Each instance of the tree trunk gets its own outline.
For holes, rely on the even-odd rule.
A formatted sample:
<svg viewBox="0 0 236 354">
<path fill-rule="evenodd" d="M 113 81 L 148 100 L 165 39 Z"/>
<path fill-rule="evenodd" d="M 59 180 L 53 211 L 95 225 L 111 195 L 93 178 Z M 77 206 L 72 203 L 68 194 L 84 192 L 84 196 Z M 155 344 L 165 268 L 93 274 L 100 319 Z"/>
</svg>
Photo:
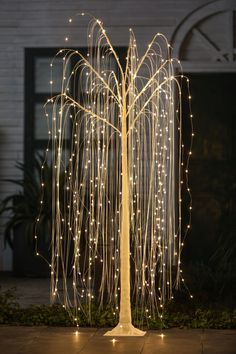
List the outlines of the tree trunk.
<svg viewBox="0 0 236 354">
<path fill-rule="evenodd" d="M 122 88 L 122 102 L 123 102 L 121 134 L 121 146 L 122 154 L 121 159 L 122 169 L 122 208 L 121 223 L 120 246 L 120 303 L 119 324 L 111 331 L 104 334 L 108 336 L 142 336 L 147 333 L 135 328 L 132 324 L 131 313 L 130 288 L 130 222 L 129 199 L 129 185 L 128 162 L 127 135 L 127 120 L 125 83 L 123 79 Z"/>
</svg>

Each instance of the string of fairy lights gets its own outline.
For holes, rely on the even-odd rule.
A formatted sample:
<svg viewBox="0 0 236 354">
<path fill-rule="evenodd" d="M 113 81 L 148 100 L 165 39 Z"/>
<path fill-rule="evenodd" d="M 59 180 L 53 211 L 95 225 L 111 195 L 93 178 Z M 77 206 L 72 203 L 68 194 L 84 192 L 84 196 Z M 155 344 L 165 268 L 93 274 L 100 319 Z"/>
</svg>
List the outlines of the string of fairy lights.
<svg viewBox="0 0 236 354">
<path fill-rule="evenodd" d="M 189 93 L 189 115 L 183 116 L 181 91 L 184 84 L 189 92 L 189 81 L 182 73 L 180 61 L 171 57 L 171 48 L 166 38 L 160 33 L 156 34 L 141 57 L 138 53 L 135 36 L 131 28 L 126 60 L 122 64 L 108 37 L 101 21 L 91 18 L 88 34 L 88 52 L 85 54 L 73 49 L 61 49 L 54 58 L 61 59 L 62 75 L 60 92 L 48 99 L 45 109 L 45 114 L 48 124 L 49 142 L 46 151 L 45 163 L 50 152 L 52 159 L 52 258 L 49 265 L 51 273 L 51 302 L 61 301 L 73 316 L 75 323 L 79 326 L 78 311 L 91 317 L 93 303 L 98 303 L 99 308 L 109 305 L 113 308 L 114 316 L 118 316 L 120 303 L 120 241 L 122 225 L 122 153 L 121 148 L 122 114 L 126 109 L 126 125 L 129 203 L 131 279 L 131 295 L 132 307 L 139 309 L 137 317 L 141 325 L 143 317 L 150 318 L 162 315 L 166 301 L 173 299 L 173 290 L 184 282 L 181 266 L 181 254 L 186 236 L 191 224 L 192 198 L 188 182 L 188 170 L 189 160 L 192 154 L 193 118 L 190 105 L 191 97 Z M 189 223 L 183 227 L 182 212 L 182 195 L 188 193 Z M 191 127 L 191 140 L 188 152 L 183 141 L 183 128 L 184 120 L 188 120 Z M 53 93 L 53 76 L 54 60 L 50 63 L 51 71 L 50 85 Z M 35 238 L 37 247 L 37 226 L 40 220 L 40 212 L 36 224 Z M 43 192 L 45 185 L 42 180 L 42 193 L 41 208 L 43 203 Z M 69 37 L 65 37 L 65 43 L 69 44 Z M 69 25 L 75 20 L 70 18 Z M 42 255 L 37 248 L 37 255 Z M 66 138 L 69 130 L 70 138 Z"/>
</svg>

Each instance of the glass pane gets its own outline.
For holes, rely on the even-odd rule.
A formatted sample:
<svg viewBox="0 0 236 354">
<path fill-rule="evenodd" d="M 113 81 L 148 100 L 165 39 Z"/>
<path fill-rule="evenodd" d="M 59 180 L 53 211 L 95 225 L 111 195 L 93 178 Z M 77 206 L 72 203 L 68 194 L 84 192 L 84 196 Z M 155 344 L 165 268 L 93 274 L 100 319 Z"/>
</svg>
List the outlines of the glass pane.
<svg viewBox="0 0 236 354">
<path fill-rule="evenodd" d="M 82 67 L 80 62 L 76 63 L 75 62 L 74 69 L 75 75 L 71 78 L 73 79 L 74 77 L 75 86 L 77 89 L 78 93 L 86 93 L 86 92 L 91 90 L 91 76 L 94 83 L 95 81 L 96 75 L 94 75 L 90 69 L 83 66 Z M 106 78 L 109 74 L 109 72 L 114 71 L 117 75 L 118 67 L 117 69 L 117 64 L 114 58 L 109 56 L 109 60 L 104 61 L 103 63 L 103 59 L 101 59 L 101 63 L 99 65 L 99 69 L 98 71 L 97 65 L 96 58 L 92 57 L 92 59 L 90 56 L 90 63 L 94 63 L 92 62 L 95 61 L 95 65 L 94 66 L 95 68 L 105 80 L 106 82 Z M 101 83 L 99 79 L 98 78 L 97 83 Z"/>
<path fill-rule="evenodd" d="M 41 149 L 42 148 L 38 149 L 35 149 L 34 152 L 34 156 L 38 161 L 45 160 L 47 165 L 51 166 L 52 162 L 52 157 L 51 150 L 50 150 L 46 152 L 46 147 L 45 149 Z"/>
<path fill-rule="evenodd" d="M 51 92 L 51 86 L 50 82 L 52 81 L 53 85 L 52 83 L 53 92 L 59 92 L 61 89 L 61 83 L 63 75 L 63 62 L 61 58 L 59 58 L 53 59 L 49 57 L 38 57 L 37 59 L 36 57 L 35 68 L 35 92 L 38 93 L 46 93 Z M 52 61 L 53 60 L 53 67 L 49 66 Z"/>
<path fill-rule="evenodd" d="M 35 149 L 35 156 L 38 160 L 39 157 L 44 157 L 47 165 L 50 167 L 52 166 L 52 154 L 50 149 L 46 154 L 46 151 L 42 149 Z M 61 168 L 62 169 L 67 167 L 70 156 L 70 150 L 68 149 L 64 149 L 62 154 L 61 157 L 61 161 L 62 165 Z"/>
<path fill-rule="evenodd" d="M 47 140 L 48 138 L 48 133 L 49 129 L 51 132 L 52 111 L 53 106 L 51 104 L 47 104 L 46 109 L 45 111 L 44 103 L 36 103 L 35 106 L 35 120 L 34 124 L 35 132 L 35 139 L 42 140 Z M 65 120 L 65 132 L 63 138 L 65 139 L 69 139 L 70 135 L 70 125 L 71 125 L 69 112 L 66 116 Z M 57 112 L 58 113 L 59 112 L 59 108 L 58 107 Z"/>
<path fill-rule="evenodd" d="M 37 103 L 35 106 L 35 125 L 34 123 L 35 131 L 35 139 L 46 140 L 48 139 L 48 131 L 51 130 L 49 125 L 51 120 L 52 108 L 52 106 L 51 105 L 47 105 L 47 111 L 48 117 L 46 117 L 46 113 L 45 111 L 44 104 L 42 103 Z"/>
</svg>

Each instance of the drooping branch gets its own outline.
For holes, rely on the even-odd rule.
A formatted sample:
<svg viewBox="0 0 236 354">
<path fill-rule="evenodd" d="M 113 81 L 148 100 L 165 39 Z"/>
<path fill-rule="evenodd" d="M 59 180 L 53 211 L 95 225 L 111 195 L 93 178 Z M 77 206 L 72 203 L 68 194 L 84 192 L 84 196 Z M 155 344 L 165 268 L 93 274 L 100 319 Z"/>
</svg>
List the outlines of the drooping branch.
<svg viewBox="0 0 236 354">
<path fill-rule="evenodd" d="M 160 72 L 160 71 L 165 65 L 168 61 L 166 60 L 162 66 L 154 73 L 142 89 L 134 99 L 132 103 L 129 107 L 127 113 L 127 115 L 129 115 L 131 110 L 134 106 L 137 101 L 141 96 L 142 95 L 144 94 L 146 90 L 150 85 L 154 80 L 155 82 L 156 77 Z"/>
<path fill-rule="evenodd" d="M 97 71 L 89 62 L 80 52 L 76 51 L 75 53 L 79 55 L 82 59 L 85 64 L 96 76 L 103 84 L 106 88 L 112 95 L 116 100 L 118 104 L 122 104 L 120 97 L 120 93 L 118 89 L 119 97 L 117 96 L 107 83 L 101 76 Z"/>
<path fill-rule="evenodd" d="M 136 122 L 139 118 L 145 109 L 152 99 L 164 84 L 171 80 L 177 81 L 177 79 L 173 77 L 169 78 L 168 78 L 161 83 L 153 92 L 149 98 L 145 103 L 142 108 L 141 108 L 136 116 L 133 121 L 131 125 L 128 129 L 127 134 L 128 135 L 133 128 Z"/>
<path fill-rule="evenodd" d="M 85 107 L 71 97 L 66 94 L 65 94 L 54 96 L 52 99 L 59 97 L 63 97 L 70 102 L 74 106 L 76 106 L 86 113 L 90 115 L 94 118 L 96 118 L 101 121 L 103 121 L 107 125 L 111 127 L 120 134 L 121 133 L 120 130 L 111 123 L 104 118 L 100 116 L 94 112 Z"/>
<path fill-rule="evenodd" d="M 168 41 L 166 39 L 162 34 L 158 33 L 153 37 L 153 38 L 148 47 L 146 51 L 139 62 L 139 63 L 136 70 L 133 74 L 131 78 L 130 82 L 127 89 L 127 94 L 129 93 L 130 87 L 133 83 L 133 82 L 137 76 L 139 71 L 147 57 L 150 50 L 150 49 L 155 42 L 157 37 L 159 36 L 163 37 L 166 42 Z"/>
</svg>

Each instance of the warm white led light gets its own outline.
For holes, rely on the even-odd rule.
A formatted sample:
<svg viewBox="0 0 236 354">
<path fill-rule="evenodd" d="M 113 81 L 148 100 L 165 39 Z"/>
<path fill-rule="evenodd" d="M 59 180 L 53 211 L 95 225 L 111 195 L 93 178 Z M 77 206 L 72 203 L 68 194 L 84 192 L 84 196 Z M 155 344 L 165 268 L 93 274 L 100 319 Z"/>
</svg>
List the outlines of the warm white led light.
<svg viewBox="0 0 236 354">
<path fill-rule="evenodd" d="M 182 113 L 181 100 L 176 103 L 175 98 L 180 95 L 181 80 L 186 81 L 184 77 L 174 74 L 181 70 L 180 62 L 171 59 L 171 49 L 165 37 L 158 33 L 149 44 L 143 56 L 139 58 L 135 37 L 130 28 L 130 38 L 125 67 L 121 65 L 118 55 L 115 51 L 100 20 L 91 21 L 88 53 L 84 55 L 78 51 L 66 50 L 60 51 L 58 55 L 62 57 L 62 65 L 61 92 L 47 101 L 52 107 L 52 117 L 47 117 L 52 148 L 53 183 L 52 246 L 51 275 L 52 301 L 57 301 L 59 284 L 63 282 L 65 308 L 74 307 L 76 317 L 79 310 L 93 302 L 98 289 L 94 289 L 94 284 L 99 284 L 99 303 L 112 306 L 115 311 L 119 310 L 119 326 L 110 335 L 129 333 L 140 335 L 145 334 L 131 326 L 130 275 L 130 254 L 133 258 L 135 273 L 132 290 L 135 307 L 145 309 L 142 315 L 152 318 L 164 308 L 165 301 L 173 298 L 173 286 L 181 283 L 180 256 L 183 245 L 182 238 L 182 219 L 181 214 L 182 190 L 190 192 L 188 185 L 188 163 L 192 150 L 192 146 L 188 147 L 187 161 L 183 160 L 185 146 L 182 142 Z M 78 89 L 83 82 L 84 95 L 78 98 Z M 70 145 L 66 143 L 71 128 Z M 72 282 L 66 278 L 72 274 Z M 61 269 L 65 270 L 60 280 Z M 190 228 L 190 222 L 183 232 Z M 176 63 L 180 67 L 176 71 Z M 192 205 L 188 205 L 191 213 Z M 79 322 L 75 316 L 74 321 Z"/>
</svg>

